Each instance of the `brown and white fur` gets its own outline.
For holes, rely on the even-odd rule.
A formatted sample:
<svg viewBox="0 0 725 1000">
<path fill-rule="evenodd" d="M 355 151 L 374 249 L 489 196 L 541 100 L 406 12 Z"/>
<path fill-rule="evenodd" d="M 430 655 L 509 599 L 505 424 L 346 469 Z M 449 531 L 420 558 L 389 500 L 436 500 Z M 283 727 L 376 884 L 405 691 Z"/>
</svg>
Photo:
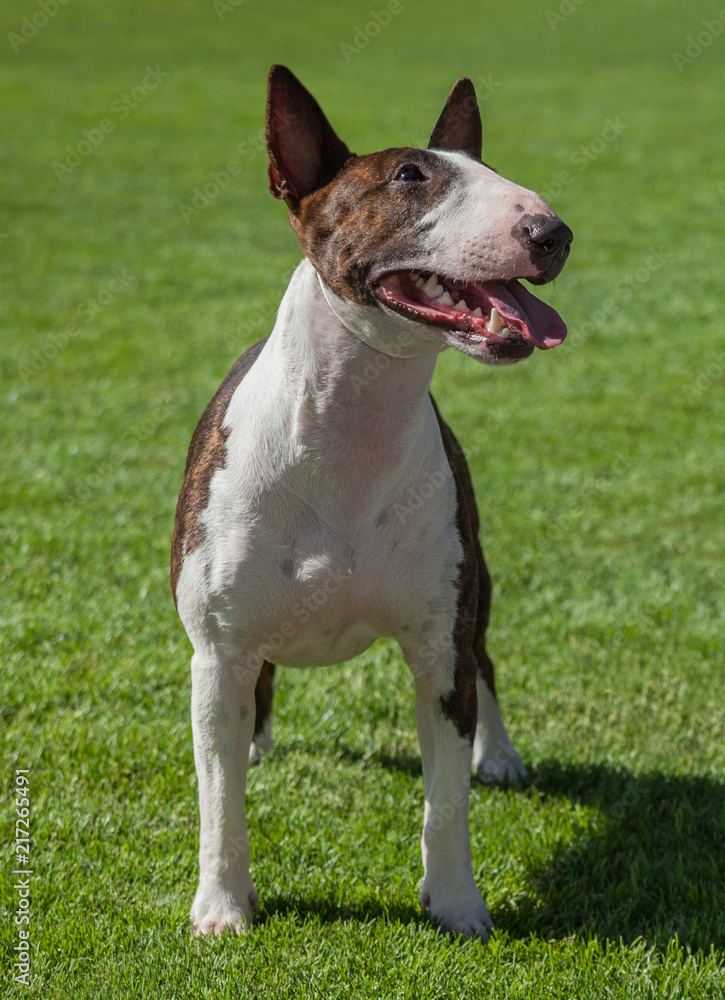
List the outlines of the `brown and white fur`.
<svg viewBox="0 0 725 1000">
<path fill-rule="evenodd" d="M 244 786 L 248 764 L 270 747 L 274 664 L 297 667 L 340 663 L 363 652 L 380 636 L 396 638 L 415 681 L 415 712 L 425 784 L 422 905 L 446 929 L 487 940 L 493 924 L 473 877 L 468 828 L 470 763 L 483 781 L 513 782 L 527 773 L 504 728 L 495 692 L 493 668 L 484 644 L 492 588 L 478 540 L 478 516 L 465 457 L 428 393 L 437 355 L 449 345 L 489 364 L 507 364 L 562 342 L 566 330 L 556 313 L 526 291 L 516 278 L 542 284 L 560 273 L 572 234 L 537 195 L 500 177 L 481 162 L 481 124 L 472 83 L 460 79 L 451 93 L 426 149 L 402 148 L 356 157 L 336 135 L 314 99 L 285 67 L 274 66 L 269 77 L 267 125 L 270 191 L 284 201 L 305 257 L 292 277 L 271 335 L 240 357 L 206 410 L 193 436 L 177 510 L 172 552 L 172 584 L 177 610 L 192 643 L 192 720 L 201 816 L 199 885 L 190 915 L 197 932 L 247 931 L 259 900 L 250 874 Z"/>
</svg>

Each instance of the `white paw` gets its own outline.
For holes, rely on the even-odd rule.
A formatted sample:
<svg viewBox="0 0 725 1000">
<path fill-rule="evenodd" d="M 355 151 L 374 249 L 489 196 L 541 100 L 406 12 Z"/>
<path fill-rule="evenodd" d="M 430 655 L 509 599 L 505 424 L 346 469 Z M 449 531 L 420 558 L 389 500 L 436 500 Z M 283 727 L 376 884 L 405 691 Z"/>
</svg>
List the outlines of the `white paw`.
<svg viewBox="0 0 725 1000">
<path fill-rule="evenodd" d="M 226 929 L 237 935 L 245 934 L 252 928 L 253 912 L 259 910 L 258 896 L 253 886 L 248 891 L 237 893 L 220 888 L 203 888 L 200 884 L 192 907 L 190 916 L 195 934 L 206 934 L 213 933 L 220 937 Z"/>
<path fill-rule="evenodd" d="M 508 735 L 502 719 L 498 702 L 495 696 L 479 675 L 477 682 L 477 690 L 479 715 L 473 747 L 473 765 L 478 778 L 486 784 L 511 784 L 528 777 L 526 770 Z"/>
<path fill-rule="evenodd" d="M 273 744 L 271 726 L 269 720 L 264 726 L 262 730 L 251 742 L 248 761 L 253 765 L 258 763 L 263 755 L 271 751 Z"/>
<path fill-rule="evenodd" d="M 421 897 L 421 907 L 429 911 L 431 919 L 452 934 L 478 938 L 487 943 L 494 928 L 492 919 L 478 890 L 474 886 L 465 893 L 454 894 L 450 892 L 434 893 L 423 890 Z"/>
<path fill-rule="evenodd" d="M 484 751 L 478 759 L 474 758 L 474 766 L 478 779 L 485 784 L 491 784 L 510 785 L 528 778 L 528 773 L 518 753 L 510 743 L 505 744 L 501 743 L 488 752 Z"/>
</svg>

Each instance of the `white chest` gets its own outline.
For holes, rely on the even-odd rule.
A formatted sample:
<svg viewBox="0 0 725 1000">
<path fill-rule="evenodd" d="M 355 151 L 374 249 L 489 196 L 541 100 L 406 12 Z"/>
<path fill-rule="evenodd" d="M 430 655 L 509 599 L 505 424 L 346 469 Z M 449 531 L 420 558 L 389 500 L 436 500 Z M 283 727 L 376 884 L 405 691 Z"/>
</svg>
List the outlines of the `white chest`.
<svg viewBox="0 0 725 1000">
<path fill-rule="evenodd" d="M 379 636 L 395 636 L 402 644 L 435 629 L 439 619 L 451 620 L 455 608 L 457 567 L 462 555 L 455 523 L 455 486 L 428 398 L 396 452 L 377 437 L 374 421 L 351 423 L 339 411 L 321 430 L 316 426 L 320 413 L 305 400 L 285 408 L 271 392 L 263 364 L 255 365 L 236 392 L 228 409 L 227 459 L 211 479 L 208 506 L 203 517 L 204 543 L 186 558 L 178 589 L 179 611 L 188 628 L 227 639 L 230 646 L 259 652 L 270 661 L 289 666 L 325 665 L 342 662 L 362 652 Z M 300 413 L 308 425 L 300 437 Z M 277 399 L 273 407 L 264 400 Z"/>
</svg>

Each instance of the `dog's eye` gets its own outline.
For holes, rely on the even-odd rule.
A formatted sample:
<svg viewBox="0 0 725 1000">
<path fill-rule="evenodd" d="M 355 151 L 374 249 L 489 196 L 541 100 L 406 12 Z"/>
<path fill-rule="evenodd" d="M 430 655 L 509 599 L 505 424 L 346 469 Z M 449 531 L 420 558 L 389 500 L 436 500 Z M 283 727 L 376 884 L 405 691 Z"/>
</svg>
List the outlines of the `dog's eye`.
<svg viewBox="0 0 725 1000">
<path fill-rule="evenodd" d="M 407 164 L 399 168 L 394 177 L 394 181 L 413 182 L 417 182 L 424 181 L 426 178 L 418 168 L 418 167 L 413 164 Z"/>
</svg>

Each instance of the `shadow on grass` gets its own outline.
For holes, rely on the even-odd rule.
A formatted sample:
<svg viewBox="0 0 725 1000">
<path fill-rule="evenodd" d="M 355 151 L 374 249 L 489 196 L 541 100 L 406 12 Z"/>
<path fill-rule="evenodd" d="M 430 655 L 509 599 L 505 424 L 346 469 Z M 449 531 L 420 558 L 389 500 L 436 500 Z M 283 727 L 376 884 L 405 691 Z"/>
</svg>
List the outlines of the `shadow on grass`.
<svg viewBox="0 0 725 1000">
<path fill-rule="evenodd" d="M 259 919 L 260 924 L 276 915 L 286 916 L 293 915 L 303 921 L 311 918 L 325 924 L 352 921 L 364 924 L 379 920 L 391 923 L 399 922 L 405 924 L 429 924 L 428 918 L 421 912 L 420 906 L 393 905 L 389 907 L 373 903 L 356 905 L 341 904 L 332 898 L 316 898 L 315 900 L 277 896 L 265 897 Z"/>
<path fill-rule="evenodd" d="M 343 761 L 355 764 L 364 763 L 373 767 L 378 767 L 415 777 L 422 777 L 422 765 L 420 755 L 416 753 L 407 753 L 389 754 L 383 751 L 376 751 L 370 755 L 338 741 L 331 745 L 329 741 L 312 739 L 304 742 L 303 746 L 304 752 L 313 756 L 329 757 L 331 755 Z M 275 745 L 274 752 L 276 758 L 299 755 L 300 747 L 297 743 L 288 745 Z"/>
<path fill-rule="evenodd" d="M 588 831 L 575 841 L 527 860 L 524 891 L 516 899 L 500 902 L 492 912 L 496 925 L 514 938 L 528 938 L 532 933 L 547 939 L 589 934 L 630 943 L 640 938 L 663 951 L 676 935 L 680 945 L 703 951 L 725 947 L 725 783 L 706 777 L 674 777 L 656 773 L 640 775 L 598 764 L 570 765 L 551 760 L 536 766 L 527 785 L 510 787 L 508 795 L 536 793 L 543 800 L 567 798 L 571 803 L 595 808 L 600 818 L 595 832 Z M 264 900 L 265 915 L 293 913 L 302 918 L 313 915 L 321 921 L 386 919 L 420 923 L 427 920 L 416 906 L 389 909 L 378 905 L 348 907 L 330 899 L 314 900 L 279 897 Z M 379 751 L 371 757 L 338 743 L 334 755 L 352 763 L 365 763 L 417 777 L 422 774 L 420 757 L 412 754 L 389 755 Z M 319 753 L 330 753 L 329 743 L 317 746 Z"/>
<path fill-rule="evenodd" d="M 661 949 L 677 934 L 681 945 L 704 951 L 725 946 L 725 784 L 706 777 L 675 777 L 658 774 L 638 775 L 600 765 L 570 766 L 549 760 L 536 767 L 530 783 L 545 798 L 565 796 L 573 802 L 595 807 L 602 817 L 598 830 L 528 866 L 529 892 L 513 906 L 497 908 L 494 918 L 515 937 L 525 937 L 533 932 L 546 938 L 585 933 L 631 942 L 640 937 Z"/>
</svg>

